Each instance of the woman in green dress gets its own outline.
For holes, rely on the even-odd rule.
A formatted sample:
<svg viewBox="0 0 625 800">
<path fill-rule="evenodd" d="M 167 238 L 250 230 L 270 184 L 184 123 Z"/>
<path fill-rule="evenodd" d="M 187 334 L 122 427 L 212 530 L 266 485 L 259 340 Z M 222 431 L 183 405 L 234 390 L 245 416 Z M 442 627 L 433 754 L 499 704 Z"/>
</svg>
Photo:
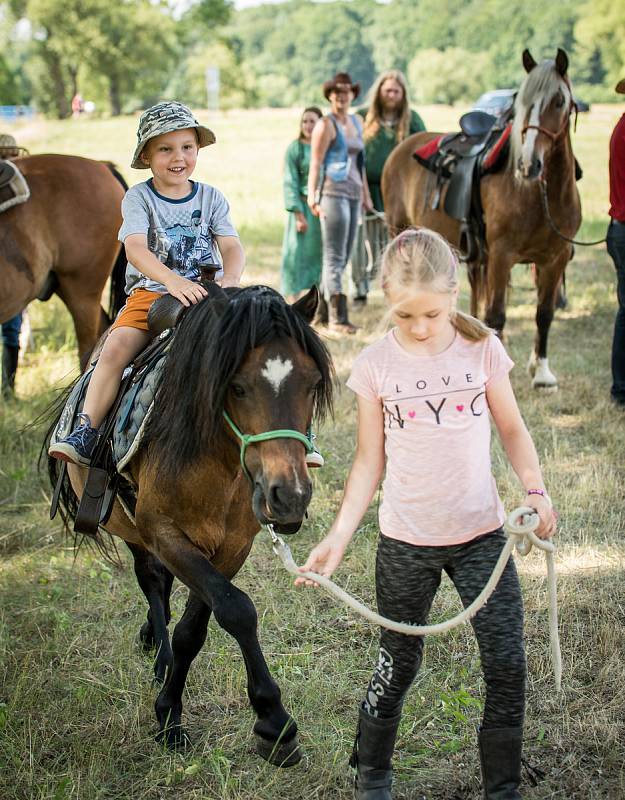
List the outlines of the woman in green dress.
<svg viewBox="0 0 625 800">
<path fill-rule="evenodd" d="M 287 301 L 292 303 L 313 285 L 319 285 L 322 262 L 321 235 L 319 218 L 313 215 L 307 203 L 307 185 L 310 160 L 310 145 L 312 131 L 316 122 L 323 116 L 321 110 L 315 106 L 304 109 L 300 122 L 300 136 L 290 144 L 285 154 L 283 186 L 285 207 L 288 215 L 283 241 L 281 275 L 281 285 L 282 293 Z"/>
</svg>

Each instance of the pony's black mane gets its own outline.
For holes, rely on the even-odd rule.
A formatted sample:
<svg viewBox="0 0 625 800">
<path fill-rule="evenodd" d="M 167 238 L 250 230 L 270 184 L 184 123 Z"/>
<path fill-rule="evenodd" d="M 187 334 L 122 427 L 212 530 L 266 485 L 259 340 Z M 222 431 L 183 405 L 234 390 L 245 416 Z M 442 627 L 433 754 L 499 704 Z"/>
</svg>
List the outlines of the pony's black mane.
<svg viewBox="0 0 625 800">
<path fill-rule="evenodd" d="M 314 415 L 321 420 L 332 408 L 333 368 L 329 353 L 317 335 L 301 315 L 274 290 L 265 286 L 253 286 L 228 293 L 228 299 L 213 296 L 190 308 L 176 333 L 167 358 L 167 364 L 144 435 L 142 444 L 158 459 L 160 469 L 172 476 L 177 475 L 210 448 L 222 427 L 224 405 L 230 382 L 251 350 L 279 338 L 291 337 L 315 363 L 322 377 L 314 398 Z"/>
</svg>

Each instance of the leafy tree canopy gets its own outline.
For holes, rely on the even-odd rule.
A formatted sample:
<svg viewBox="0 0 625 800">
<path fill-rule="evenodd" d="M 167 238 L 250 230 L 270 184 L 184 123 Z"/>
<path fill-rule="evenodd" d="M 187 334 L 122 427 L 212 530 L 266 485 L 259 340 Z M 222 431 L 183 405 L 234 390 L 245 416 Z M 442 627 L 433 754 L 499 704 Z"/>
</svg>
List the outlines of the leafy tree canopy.
<svg viewBox="0 0 625 800">
<path fill-rule="evenodd" d="M 96 101 L 100 109 L 116 113 L 141 107 L 158 98 L 175 96 L 196 105 L 206 105 L 205 74 L 207 66 L 221 69 L 221 105 L 288 105 L 322 101 L 321 84 L 338 70 L 347 71 L 367 90 L 381 71 L 395 67 L 409 73 L 417 100 L 469 101 L 483 89 L 516 87 L 522 79 L 521 52 L 528 46 L 536 59 L 553 57 L 558 46 L 569 52 L 571 77 L 585 99 L 614 99 L 613 84 L 625 74 L 625 0 L 561 0 L 556 4 L 537 0 L 337 0 L 325 3 L 296 0 L 236 10 L 231 0 L 101 0 L 0 0 L 0 40 L 3 45 L 0 66 L 0 104 L 20 98 L 61 117 L 70 113 L 70 100 L 76 90 Z M 32 33 L 26 41 L 14 34 L 20 17 Z"/>
</svg>

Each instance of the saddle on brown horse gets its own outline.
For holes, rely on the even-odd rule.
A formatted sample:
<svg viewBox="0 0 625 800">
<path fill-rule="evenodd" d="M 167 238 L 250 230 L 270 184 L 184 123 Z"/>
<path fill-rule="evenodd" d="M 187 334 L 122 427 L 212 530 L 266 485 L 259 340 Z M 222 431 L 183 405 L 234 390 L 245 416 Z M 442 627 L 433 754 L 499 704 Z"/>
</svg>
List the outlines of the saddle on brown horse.
<svg viewBox="0 0 625 800">
<path fill-rule="evenodd" d="M 485 238 L 485 228 L 480 196 L 480 181 L 485 175 L 493 173 L 502 168 L 507 158 L 511 128 L 511 112 L 498 118 L 481 111 L 470 111 L 459 118 L 460 131 L 443 135 L 432 140 L 415 152 L 413 156 L 418 162 L 436 176 L 436 185 L 431 202 L 432 209 L 439 209 L 442 193 L 446 187 L 443 212 L 461 223 L 460 240 L 461 261 L 474 261 L 482 256 Z"/>
</svg>

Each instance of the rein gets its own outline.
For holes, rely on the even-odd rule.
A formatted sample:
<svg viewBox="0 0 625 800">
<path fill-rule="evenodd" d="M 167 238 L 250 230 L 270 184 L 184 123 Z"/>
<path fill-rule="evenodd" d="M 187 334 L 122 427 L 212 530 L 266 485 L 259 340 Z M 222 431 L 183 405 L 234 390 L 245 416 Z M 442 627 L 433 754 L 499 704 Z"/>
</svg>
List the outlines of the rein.
<svg viewBox="0 0 625 800">
<path fill-rule="evenodd" d="M 548 196 L 547 191 L 547 183 L 546 178 L 539 178 L 539 184 L 544 212 L 548 222 L 553 232 L 563 240 L 575 245 L 584 246 L 593 246 L 606 242 L 606 237 L 601 239 L 589 242 L 583 242 L 566 236 L 558 229 L 553 220 L 550 213 Z"/>
<path fill-rule="evenodd" d="M 279 438 L 289 438 L 298 440 L 305 446 L 307 453 L 311 453 L 314 449 L 311 439 L 307 436 L 298 431 L 290 429 L 277 429 L 264 432 L 257 434 L 243 434 L 239 429 L 224 409 L 223 414 L 226 421 L 241 443 L 240 450 L 240 462 L 244 473 L 253 485 L 253 479 L 246 466 L 245 461 L 245 454 L 248 446 L 252 444 Z"/>
<path fill-rule="evenodd" d="M 549 225 L 554 233 L 563 240 L 575 245 L 582 246 L 593 246 L 607 242 L 605 237 L 596 241 L 584 242 L 568 237 L 561 232 L 556 226 L 550 213 L 547 189 L 547 183 L 546 178 L 540 177 L 539 182 L 543 207 Z M 572 103 L 568 113 L 560 129 L 555 133 L 539 125 L 526 125 L 521 132 L 522 142 L 525 138 L 526 132 L 531 129 L 536 130 L 549 138 L 553 146 L 557 141 L 566 131 L 569 125 L 571 115 L 574 111 L 575 115 L 574 122 L 574 133 L 576 130 L 578 115 L 578 108 L 576 103 Z"/>
<path fill-rule="evenodd" d="M 313 572 L 300 572 L 287 543 L 273 529 L 273 525 L 267 525 L 272 541 L 273 551 L 279 557 L 287 571 L 297 577 L 304 577 L 314 581 L 366 619 L 375 624 L 405 635 L 416 636 L 444 633 L 473 618 L 487 602 L 494 591 L 515 547 L 521 556 L 527 556 L 534 545 L 545 552 L 547 567 L 549 599 L 549 625 L 551 652 L 557 692 L 561 691 L 562 663 L 558 631 L 556 577 L 554 558 L 556 547 L 552 542 L 538 538 L 534 532 L 539 524 L 539 518 L 533 508 L 522 506 L 511 512 L 506 521 L 508 539 L 485 587 L 470 605 L 453 618 L 434 625 L 414 625 L 388 619 L 369 609 L 328 578 Z"/>
</svg>

